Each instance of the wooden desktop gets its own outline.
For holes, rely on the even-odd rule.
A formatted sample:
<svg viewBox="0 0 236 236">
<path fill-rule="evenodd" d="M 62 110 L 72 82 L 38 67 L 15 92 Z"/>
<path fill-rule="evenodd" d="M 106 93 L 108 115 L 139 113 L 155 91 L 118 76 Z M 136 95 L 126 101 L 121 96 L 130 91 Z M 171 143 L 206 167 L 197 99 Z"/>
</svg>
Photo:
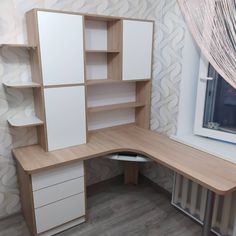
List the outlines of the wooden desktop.
<svg viewBox="0 0 236 236">
<path fill-rule="evenodd" d="M 134 125 L 124 125 L 124 126 L 109 128 L 97 131 L 94 131 L 89 134 L 88 142 L 89 143 L 50 152 L 46 152 L 38 145 L 31 146 L 14 149 L 13 152 L 18 164 L 18 172 L 27 175 L 19 182 L 24 181 L 24 185 L 31 186 L 31 175 L 48 170 L 93 158 L 98 158 L 108 154 L 126 151 L 142 154 L 186 177 L 198 183 L 208 189 L 208 202 L 205 219 L 204 231 L 203 235 L 209 235 L 211 223 L 211 216 L 214 203 L 214 193 L 225 195 L 236 190 L 236 165 L 206 153 L 185 145 L 181 144 L 155 132 L 144 129 Z M 26 193 L 32 192 L 29 188 L 26 192 L 22 191 L 22 198 L 25 199 L 32 195 L 27 196 Z M 25 214 L 33 214 L 33 210 L 28 205 Z M 32 199 L 28 199 L 27 205 L 30 201 L 33 205 Z"/>
</svg>

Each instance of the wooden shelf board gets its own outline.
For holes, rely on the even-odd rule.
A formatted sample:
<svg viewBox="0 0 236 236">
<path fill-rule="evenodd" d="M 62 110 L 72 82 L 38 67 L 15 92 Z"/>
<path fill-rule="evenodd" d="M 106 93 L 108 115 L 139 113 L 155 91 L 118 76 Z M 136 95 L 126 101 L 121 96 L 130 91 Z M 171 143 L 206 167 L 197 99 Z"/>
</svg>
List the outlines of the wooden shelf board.
<svg viewBox="0 0 236 236">
<path fill-rule="evenodd" d="M 91 113 L 106 111 L 121 109 L 132 108 L 138 107 L 142 107 L 146 105 L 144 103 L 136 102 L 130 102 L 128 103 L 124 103 L 108 105 L 93 107 L 88 108 L 88 112 Z"/>
<path fill-rule="evenodd" d="M 17 116 L 13 117 L 9 119 L 8 118 L 8 122 L 11 126 L 16 127 L 27 127 L 43 125 L 43 121 L 36 117 L 28 117 Z"/>
<path fill-rule="evenodd" d="M 91 50 L 87 49 L 86 52 L 87 53 L 118 53 L 121 51 L 117 50 Z"/>
<path fill-rule="evenodd" d="M 0 48 L 6 47 L 13 48 L 20 48 L 31 49 L 35 49 L 36 47 L 36 46 L 24 44 L 0 44 Z"/>
<path fill-rule="evenodd" d="M 37 83 L 30 81 L 19 81 L 15 82 L 3 82 L 3 83 L 6 87 L 17 88 L 34 88 L 41 87 L 41 85 Z"/>
<path fill-rule="evenodd" d="M 106 22 L 111 21 L 117 21 L 122 19 L 119 17 L 110 16 L 106 16 L 91 14 L 86 14 L 85 16 L 85 20 L 89 20 L 102 21 L 108 21 Z"/>
<path fill-rule="evenodd" d="M 148 81 L 151 79 L 135 80 L 120 80 L 104 79 L 92 79 L 94 80 L 89 79 L 91 80 L 86 80 L 86 85 L 89 85 L 87 86 L 91 85 L 104 84 L 116 83 L 120 83 L 137 82 Z"/>
</svg>

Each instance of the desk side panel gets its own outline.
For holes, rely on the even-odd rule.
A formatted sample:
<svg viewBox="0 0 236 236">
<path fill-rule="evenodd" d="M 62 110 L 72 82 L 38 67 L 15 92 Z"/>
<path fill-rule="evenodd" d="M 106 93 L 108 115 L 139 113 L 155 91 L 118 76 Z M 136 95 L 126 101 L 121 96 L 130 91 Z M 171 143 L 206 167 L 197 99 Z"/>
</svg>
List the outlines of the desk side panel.
<svg viewBox="0 0 236 236">
<path fill-rule="evenodd" d="M 25 219 L 27 225 L 30 231 L 33 236 L 37 235 L 36 230 L 35 218 L 34 209 L 33 199 L 32 190 L 31 179 L 30 175 L 26 174 L 26 173 L 22 168 L 18 162 L 17 163 L 17 171 L 18 181 L 20 188 L 20 196 L 22 208 L 22 212 Z"/>
</svg>

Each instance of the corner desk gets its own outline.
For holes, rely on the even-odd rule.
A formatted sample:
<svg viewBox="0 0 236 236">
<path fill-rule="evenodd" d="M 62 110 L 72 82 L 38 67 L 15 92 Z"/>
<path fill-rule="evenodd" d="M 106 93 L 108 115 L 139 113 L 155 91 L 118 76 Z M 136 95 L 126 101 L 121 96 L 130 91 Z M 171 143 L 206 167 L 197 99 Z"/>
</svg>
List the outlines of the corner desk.
<svg viewBox="0 0 236 236">
<path fill-rule="evenodd" d="M 225 195 L 236 190 L 236 165 L 227 161 L 172 140 L 165 136 L 149 130 L 144 129 L 134 125 L 124 125 L 90 132 L 88 136 L 88 143 L 59 150 L 49 152 L 45 152 L 39 145 L 35 145 L 13 149 L 13 153 L 17 163 L 18 176 L 20 185 L 23 213 L 32 235 L 51 235 L 59 230 L 38 233 L 36 228 L 34 208 L 35 200 L 33 193 L 32 180 L 38 175 L 42 177 L 43 173 L 53 174 L 55 170 L 68 167 L 72 170 L 68 172 L 72 174 L 77 167 L 81 172 L 81 166 L 76 166 L 84 160 L 103 156 L 107 154 L 122 152 L 132 152 L 142 154 L 180 174 L 194 181 L 208 189 L 207 200 L 202 236 L 210 236 L 212 214 L 214 205 L 214 200 L 215 194 Z M 81 221 L 76 221 L 74 225 L 83 222 L 85 218 Z M 83 180 L 87 179 L 84 176 Z M 84 199 L 86 203 L 86 197 Z"/>
</svg>

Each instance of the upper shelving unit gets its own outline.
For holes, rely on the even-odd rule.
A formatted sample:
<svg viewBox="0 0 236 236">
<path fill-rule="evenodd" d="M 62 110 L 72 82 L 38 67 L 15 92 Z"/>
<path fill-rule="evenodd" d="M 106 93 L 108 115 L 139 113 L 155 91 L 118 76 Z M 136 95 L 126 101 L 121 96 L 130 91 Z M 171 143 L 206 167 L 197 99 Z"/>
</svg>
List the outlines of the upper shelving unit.
<svg viewBox="0 0 236 236">
<path fill-rule="evenodd" d="M 21 48 L 31 50 L 29 49 L 34 49 L 37 47 L 33 45 L 23 44 L 0 44 L 0 48 Z"/>
<path fill-rule="evenodd" d="M 15 88 L 40 88 L 41 86 L 40 84 L 30 81 L 18 81 L 16 82 L 3 82 L 3 83 L 6 87 Z"/>
<path fill-rule="evenodd" d="M 122 50 L 121 46 L 122 38 L 121 30 L 122 26 L 120 19 L 112 18 L 108 18 L 93 16 L 85 17 L 85 50 L 87 54 L 86 57 L 86 72 L 88 80 L 98 80 L 102 81 L 102 79 L 106 78 L 114 80 L 121 80 L 121 62 L 122 58 L 121 54 Z"/>
</svg>

